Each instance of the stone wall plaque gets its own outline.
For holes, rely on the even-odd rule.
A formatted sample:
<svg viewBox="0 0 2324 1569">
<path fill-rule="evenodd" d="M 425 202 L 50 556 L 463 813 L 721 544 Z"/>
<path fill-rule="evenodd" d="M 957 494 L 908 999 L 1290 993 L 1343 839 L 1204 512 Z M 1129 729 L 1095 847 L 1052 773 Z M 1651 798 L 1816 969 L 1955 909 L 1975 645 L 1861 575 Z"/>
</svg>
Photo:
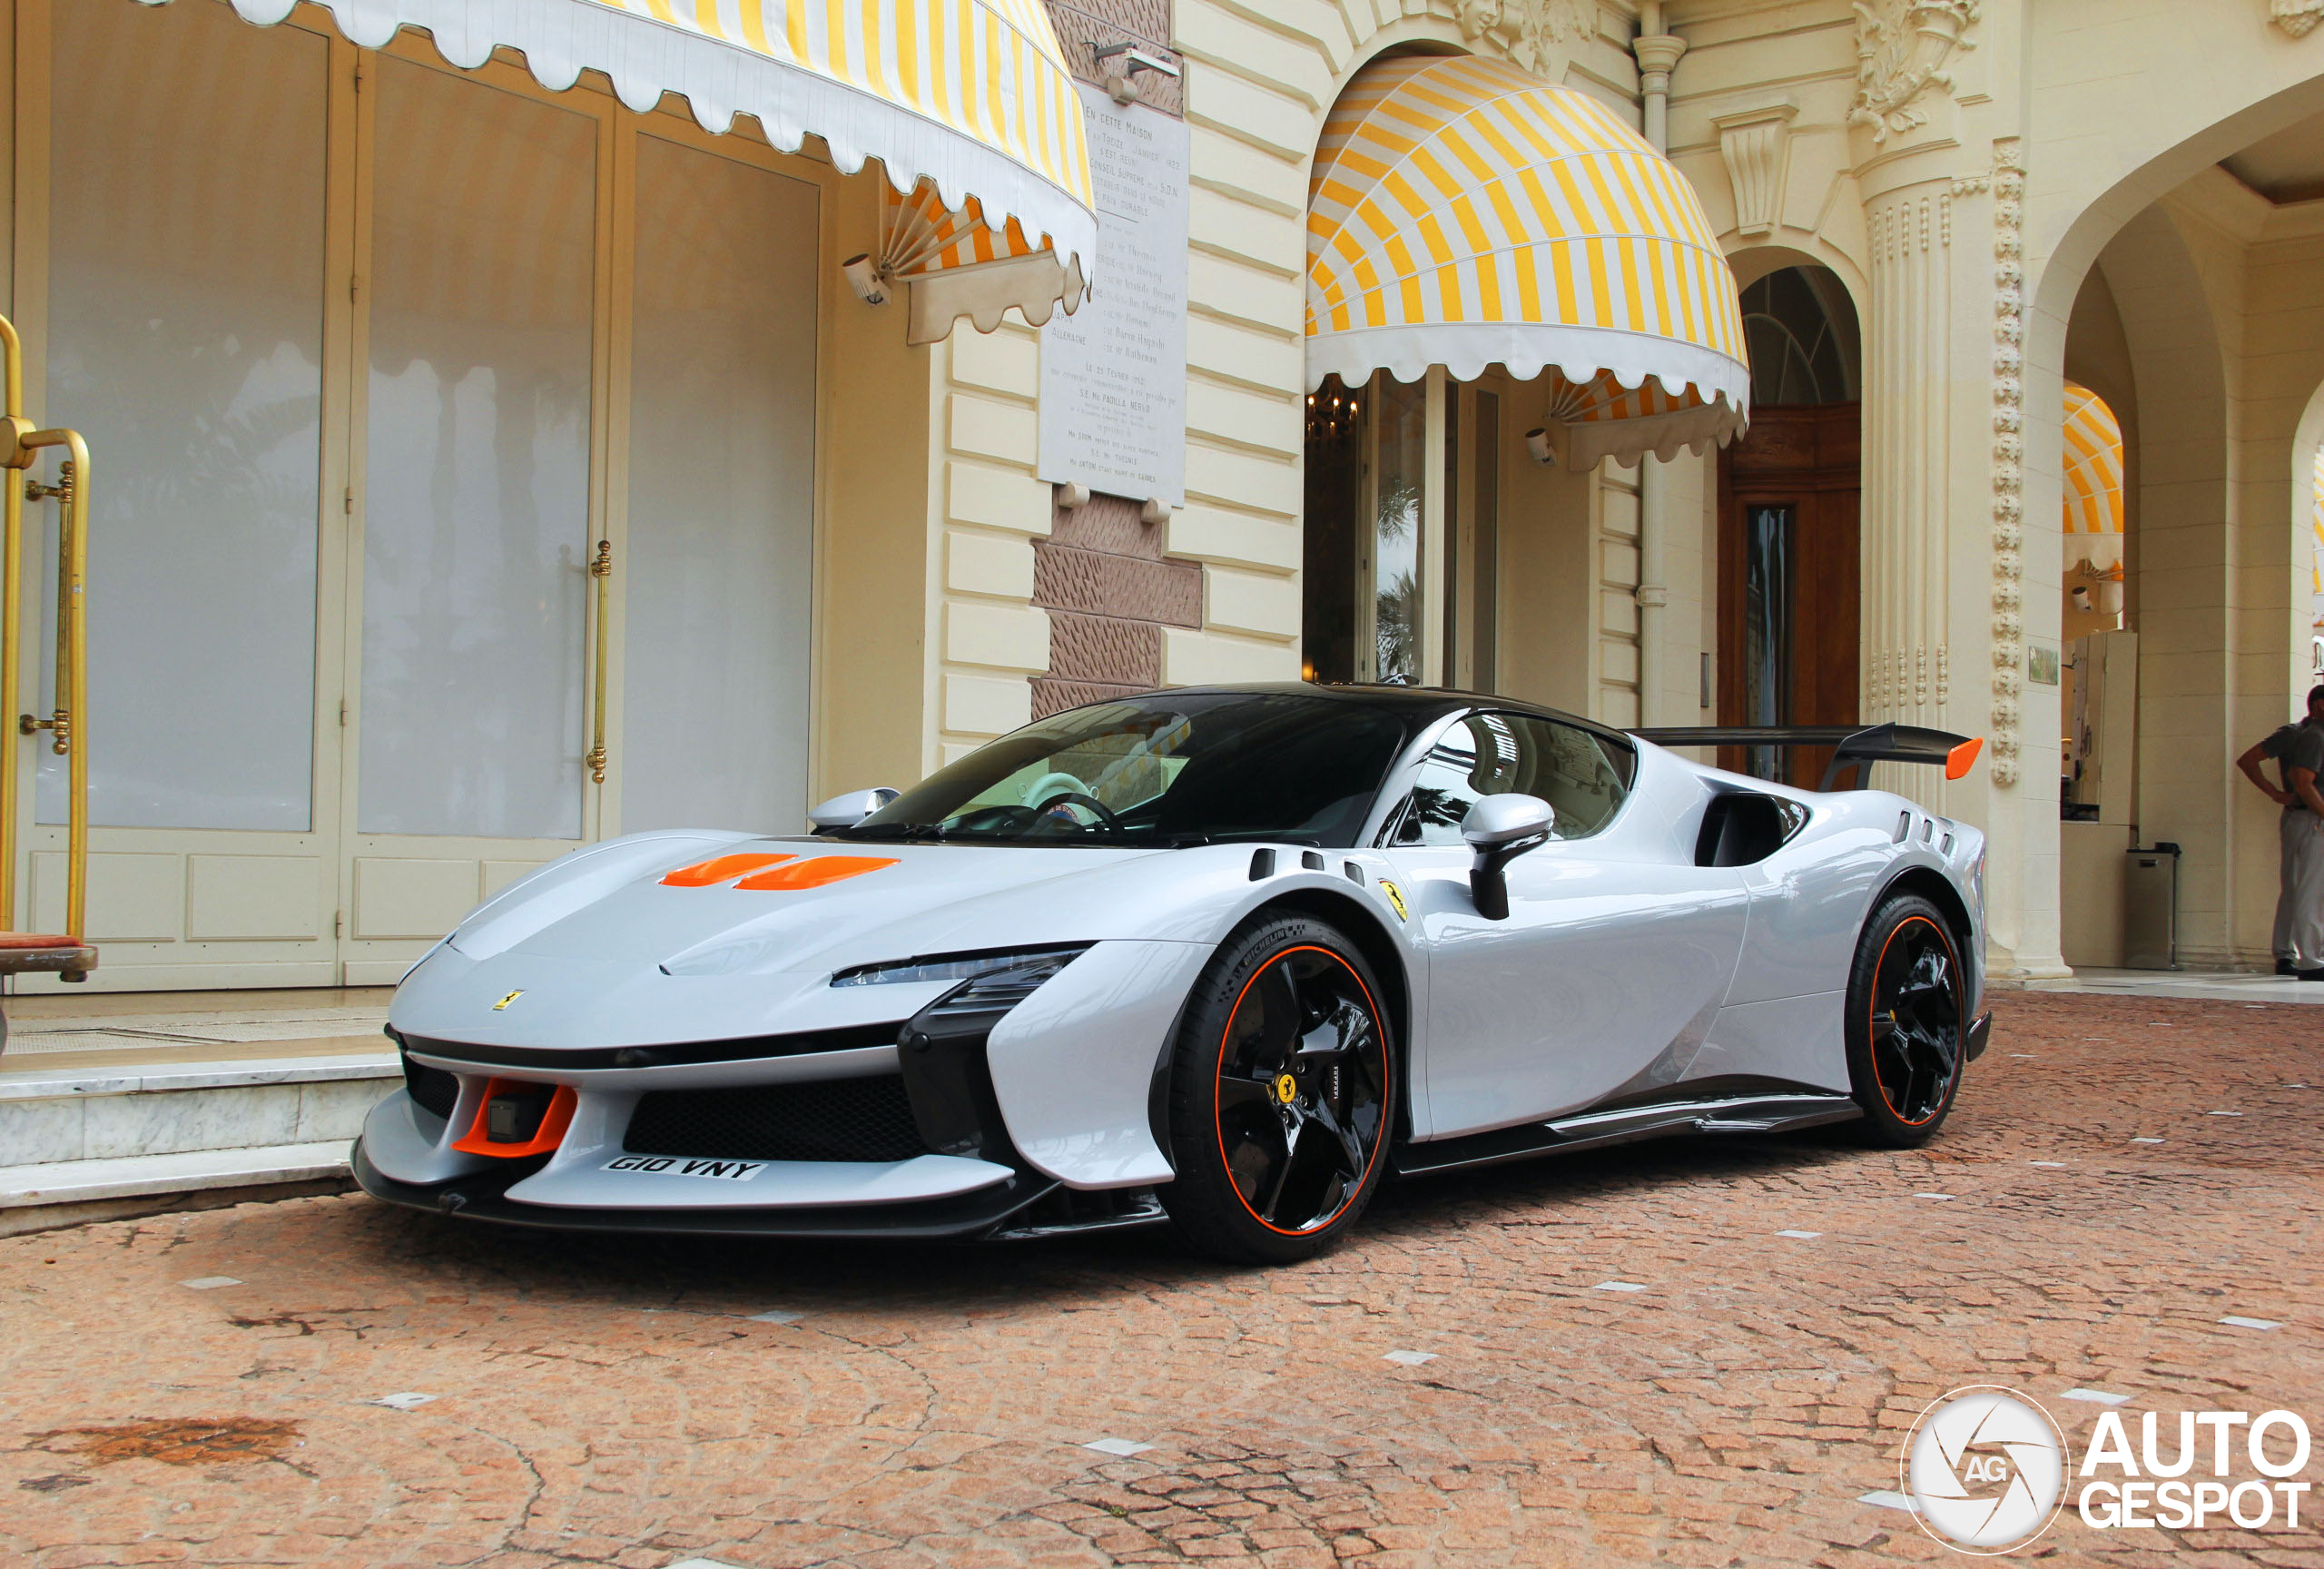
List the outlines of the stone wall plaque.
<svg viewBox="0 0 2324 1569">
<path fill-rule="evenodd" d="M 1043 481 L 1083 484 L 1095 492 L 1181 506 L 1184 502 L 1187 266 L 1189 218 L 1188 134 L 1185 123 L 1139 104 L 1118 105 L 1101 90 L 1081 84 L 1098 220 L 1098 257 L 1090 297 L 1075 314 L 1055 314 L 1042 331 L 1038 474 Z"/>
</svg>

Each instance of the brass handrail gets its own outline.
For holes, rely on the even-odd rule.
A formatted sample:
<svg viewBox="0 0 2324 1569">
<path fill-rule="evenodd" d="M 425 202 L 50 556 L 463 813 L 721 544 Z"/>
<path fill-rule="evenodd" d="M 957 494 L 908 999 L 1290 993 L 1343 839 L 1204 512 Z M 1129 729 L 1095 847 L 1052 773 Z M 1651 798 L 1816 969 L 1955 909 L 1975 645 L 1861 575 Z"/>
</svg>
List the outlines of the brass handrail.
<svg viewBox="0 0 2324 1569">
<path fill-rule="evenodd" d="M 606 707 L 608 678 L 610 579 L 613 569 L 611 543 L 602 538 L 588 568 L 596 585 L 596 627 L 594 655 L 594 690 L 593 745 L 584 759 L 595 784 L 604 784 L 608 763 Z"/>
<path fill-rule="evenodd" d="M 31 479 L 0 485 L 0 714 L 16 711 L 20 681 L 19 653 L 22 605 L 22 504 L 26 498 L 60 501 L 55 706 L 49 719 L 19 714 L 20 733 L 53 732 L 52 751 L 68 758 L 66 933 L 78 939 L 85 933 L 89 813 L 85 695 L 87 679 L 86 596 L 89 450 L 82 435 L 67 429 L 35 429 L 23 413 L 22 347 L 14 325 L 0 316 L 0 360 L 4 360 L 5 412 L 0 414 L 0 469 L 29 470 L 45 449 L 60 448 L 66 453 L 53 486 Z M 0 924 L 15 924 L 15 873 L 18 802 L 17 748 L 0 745 Z"/>
</svg>

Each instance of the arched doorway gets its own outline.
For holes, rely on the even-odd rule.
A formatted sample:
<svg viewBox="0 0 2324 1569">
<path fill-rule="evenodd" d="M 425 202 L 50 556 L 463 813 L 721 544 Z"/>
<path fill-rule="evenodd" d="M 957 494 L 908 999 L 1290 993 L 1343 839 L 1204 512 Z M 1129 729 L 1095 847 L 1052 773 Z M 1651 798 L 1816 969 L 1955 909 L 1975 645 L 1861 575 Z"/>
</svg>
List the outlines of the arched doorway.
<svg viewBox="0 0 2324 1569">
<path fill-rule="evenodd" d="M 1742 290 L 1741 301 L 1752 368 L 1752 420 L 1745 439 L 1723 450 L 1719 461 L 1718 623 L 1719 723 L 1726 725 L 1774 725 L 1853 723 L 1857 717 L 1860 465 L 1857 321 L 1845 286 L 1828 269 L 1809 264 L 1779 267 Z M 1823 749 L 1725 748 L 1723 765 L 1813 787 L 1829 759 Z"/>
</svg>

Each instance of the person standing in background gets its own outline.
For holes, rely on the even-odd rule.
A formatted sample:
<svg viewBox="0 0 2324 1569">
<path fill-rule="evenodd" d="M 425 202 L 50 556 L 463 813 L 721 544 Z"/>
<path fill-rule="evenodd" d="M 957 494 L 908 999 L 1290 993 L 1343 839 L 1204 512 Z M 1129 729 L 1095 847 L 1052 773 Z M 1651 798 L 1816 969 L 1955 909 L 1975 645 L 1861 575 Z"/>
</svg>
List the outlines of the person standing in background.
<svg viewBox="0 0 2324 1569">
<path fill-rule="evenodd" d="M 2280 892 L 2272 938 L 2277 973 L 2295 975 L 2300 980 L 2324 982 L 2324 794 L 2319 794 L 2316 780 L 2324 770 L 2324 685 L 2309 692 L 2305 721 L 2281 726 L 2241 755 L 2237 765 L 2253 784 L 2283 807 L 2280 826 Z M 2263 758 L 2278 762 L 2281 786 L 2270 784 L 2260 766 Z"/>
</svg>

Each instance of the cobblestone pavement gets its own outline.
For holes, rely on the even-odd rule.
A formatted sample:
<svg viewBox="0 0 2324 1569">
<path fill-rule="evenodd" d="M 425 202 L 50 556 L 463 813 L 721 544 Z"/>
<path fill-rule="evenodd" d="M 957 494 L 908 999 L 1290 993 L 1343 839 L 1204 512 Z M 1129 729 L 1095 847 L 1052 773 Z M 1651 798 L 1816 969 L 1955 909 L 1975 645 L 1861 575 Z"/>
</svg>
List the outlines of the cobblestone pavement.
<svg viewBox="0 0 2324 1569">
<path fill-rule="evenodd" d="M 2198 1410 L 2293 1408 L 2324 1429 L 2324 1287 L 2317 1263 L 2324 1017 L 2306 1008 L 2016 994 L 1938 1141 L 1902 1156 L 1811 1138 L 1666 1142 L 1392 1189 L 1353 1243 L 1304 1268 L 1238 1271 L 1189 1258 L 1163 1233 L 1008 1249 L 848 1248 L 563 1238 L 458 1223 L 344 1197 L 259 1205 L 0 1240 L 0 1563 L 662 1566 L 696 1555 L 743 1566 L 1088 1565 L 1215 1558 L 1282 1564 L 1835 1564 L 1952 1561 L 1905 1514 L 1859 1500 L 1897 1484 L 1897 1443 L 1930 1399 L 1968 1383 L 2009 1385 L 2042 1400 L 2081 1448 L 2102 1406 L 2060 1398 L 2076 1386 L 2125 1394 L 2134 1443 L 2139 1412 Z M 2068 1511 L 2034 1552 L 2055 1564 L 2324 1564 L 2324 1534 L 2311 1529 L 2093 1532 Z M 1120 1458 L 1083 1446 L 1110 1437 L 1152 1447 Z M 2324 1483 L 2324 1432 L 2307 1477 Z"/>
</svg>

